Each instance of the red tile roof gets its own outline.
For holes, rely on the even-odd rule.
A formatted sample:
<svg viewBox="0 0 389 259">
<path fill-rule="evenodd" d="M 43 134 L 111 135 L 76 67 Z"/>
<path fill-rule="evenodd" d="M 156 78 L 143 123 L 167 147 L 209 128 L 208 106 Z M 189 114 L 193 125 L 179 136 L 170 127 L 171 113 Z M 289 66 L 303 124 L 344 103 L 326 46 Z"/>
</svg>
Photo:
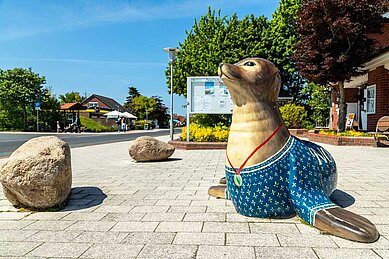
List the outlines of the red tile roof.
<svg viewBox="0 0 389 259">
<path fill-rule="evenodd" d="M 65 103 L 60 106 L 60 110 L 84 110 L 87 108 L 83 106 L 79 103 Z"/>
</svg>

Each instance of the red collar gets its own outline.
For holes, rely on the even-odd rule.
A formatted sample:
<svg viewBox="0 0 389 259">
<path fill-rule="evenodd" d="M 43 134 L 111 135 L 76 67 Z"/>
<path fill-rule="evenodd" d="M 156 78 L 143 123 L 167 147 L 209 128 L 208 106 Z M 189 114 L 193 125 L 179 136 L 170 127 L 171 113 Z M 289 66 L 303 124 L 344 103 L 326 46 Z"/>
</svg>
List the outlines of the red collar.
<svg viewBox="0 0 389 259">
<path fill-rule="evenodd" d="M 239 168 L 237 172 L 234 167 L 230 161 L 228 157 L 227 151 L 226 153 L 227 159 L 231 167 L 235 172 L 236 175 L 239 175 L 241 171 L 244 167 L 250 158 L 262 147 L 273 138 L 276 133 L 280 130 L 283 125 L 283 123 L 280 123 L 277 128 L 271 133 L 271 135 L 258 146 L 252 151 L 252 152 L 246 159 Z"/>
</svg>

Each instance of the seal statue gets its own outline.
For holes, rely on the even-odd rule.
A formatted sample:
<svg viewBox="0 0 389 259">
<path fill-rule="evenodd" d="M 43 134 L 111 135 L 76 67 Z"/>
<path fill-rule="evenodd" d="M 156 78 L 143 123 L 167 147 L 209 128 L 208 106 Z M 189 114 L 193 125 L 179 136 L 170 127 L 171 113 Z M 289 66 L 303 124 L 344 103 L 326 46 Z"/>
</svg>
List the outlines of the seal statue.
<svg viewBox="0 0 389 259">
<path fill-rule="evenodd" d="M 220 64 L 218 71 L 219 75 L 228 88 L 234 105 L 232 121 L 227 148 L 227 156 L 225 169 L 226 177 L 220 181 L 228 184 L 210 187 L 208 193 L 214 197 L 231 199 L 238 213 L 247 216 L 269 218 L 285 218 L 297 215 L 307 223 L 327 233 L 354 241 L 370 243 L 377 240 L 379 235 L 374 225 L 367 219 L 339 207 L 329 199 L 329 195 L 335 190 L 337 181 L 337 173 L 335 161 L 329 153 L 322 147 L 313 143 L 301 140 L 291 135 L 285 126 L 278 108 L 277 100 L 281 83 L 278 69 L 269 61 L 258 58 L 247 58 L 235 64 Z"/>
</svg>

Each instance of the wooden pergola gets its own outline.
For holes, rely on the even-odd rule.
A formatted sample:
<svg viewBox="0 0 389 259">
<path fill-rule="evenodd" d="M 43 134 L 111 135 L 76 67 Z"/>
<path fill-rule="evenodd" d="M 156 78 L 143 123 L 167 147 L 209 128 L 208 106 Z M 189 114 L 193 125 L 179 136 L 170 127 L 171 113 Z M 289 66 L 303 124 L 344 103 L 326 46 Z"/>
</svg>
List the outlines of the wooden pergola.
<svg viewBox="0 0 389 259">
<path fill-rule="evenodd" d="M 80 115 L 80 110 L 86 110 L 87 108 L 79 103 L 67 103 L 60 105 L 59 110 L 59 111 L 63 112 L 67 115 L 68 114 L 77 114 L 78 118 Z M 74 120 L 74 116 L 72 116 L 72 124 Z"/>
</svg>

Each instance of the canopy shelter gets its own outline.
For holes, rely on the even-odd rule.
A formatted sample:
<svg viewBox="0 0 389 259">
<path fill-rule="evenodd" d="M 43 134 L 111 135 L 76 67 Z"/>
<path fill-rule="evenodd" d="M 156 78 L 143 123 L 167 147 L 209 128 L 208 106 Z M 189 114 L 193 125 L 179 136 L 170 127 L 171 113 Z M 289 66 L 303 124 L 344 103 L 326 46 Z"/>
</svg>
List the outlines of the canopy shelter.
<svg viewBox="0 0 389 259">
<path fill-rule="evenodd" d="M 61 126 L 64 130 L 71 128 L 74 124 L 76 120 L 76 116 L 78 117 L 78 121 L 76 122 L 80 123 L 80 111 L 86 110 L 86 107 L 82 105 L 79 103 L 65 103 L 61 105 L 60 106 L 58 110 L 64 113 L 67 120 L 59 122 Z"/>
<path fill-rule="evenodd" d="M 109 118 L 113 118 L 122 117 L 120 116 L 121 114 L 119 111 L 115 110 L 104 114 L 105 117 L 106 115 L 109 120 Z"/>
<path fill-rule="evenodd" d="M 121 117 L 132 119 L 136 119 L 138 118 L 134 115 L 128 112 L 123 112 L 125 113 L 120 113 L 123 115 Z"/>
<path fill-rule="evenodd" d="M 127 112 L 125 112 L 123 113 L 116 110 L 114 111 L 109 112 L 103 115 L 106 116 L 107 116 L 108 119 L 112 118 L 116 118 L 119 117 L 124 118 L 137 119 L 137 117 Z"/>
</svg>

